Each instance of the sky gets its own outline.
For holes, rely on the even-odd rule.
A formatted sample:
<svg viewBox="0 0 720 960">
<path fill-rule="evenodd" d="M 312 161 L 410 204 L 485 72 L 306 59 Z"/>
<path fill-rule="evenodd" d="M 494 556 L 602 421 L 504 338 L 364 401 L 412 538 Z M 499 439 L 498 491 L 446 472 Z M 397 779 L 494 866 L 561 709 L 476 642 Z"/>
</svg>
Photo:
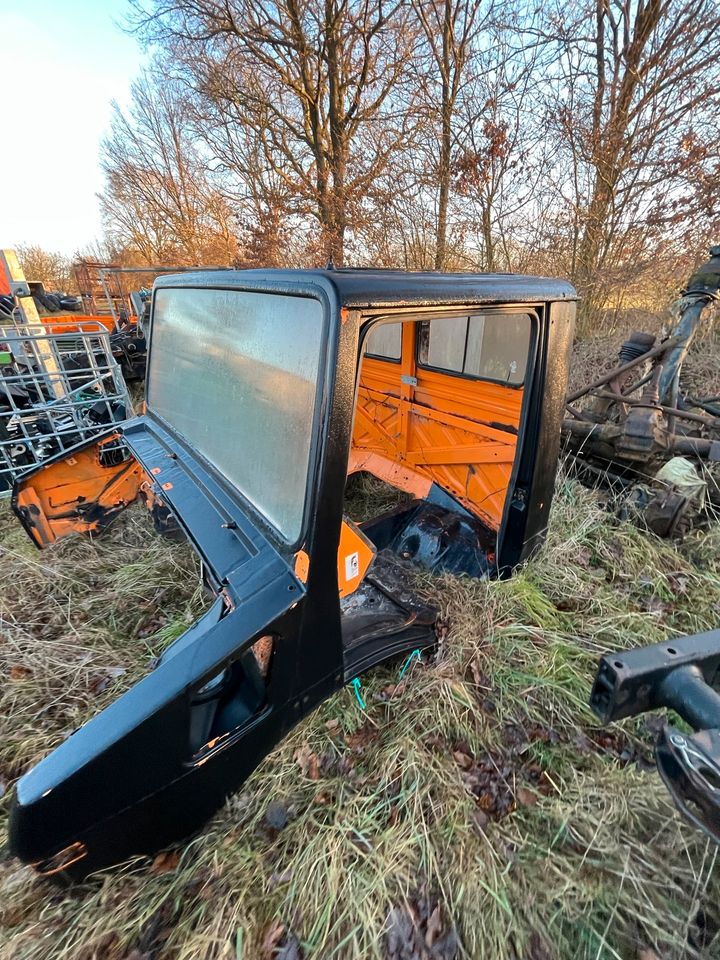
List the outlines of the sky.
<svg viewBox="0 0 720 960">
<path fill-rule="evenodd" d="M 0 35 L 3 39 L 2 60 L 5 102 L 0 105 L 0 249 L 33 243 L 70 256 L 102 236 L 97 192 L 103 188 L 99 163 L 99 143 L 109 127 L 112 99 L 127 105 L 131 81 L 139 74 L 144 57 L 135 39 L 124 33 L 119 25 L 128 10 L 127 0 L 0 0 Z"/>
</svg>

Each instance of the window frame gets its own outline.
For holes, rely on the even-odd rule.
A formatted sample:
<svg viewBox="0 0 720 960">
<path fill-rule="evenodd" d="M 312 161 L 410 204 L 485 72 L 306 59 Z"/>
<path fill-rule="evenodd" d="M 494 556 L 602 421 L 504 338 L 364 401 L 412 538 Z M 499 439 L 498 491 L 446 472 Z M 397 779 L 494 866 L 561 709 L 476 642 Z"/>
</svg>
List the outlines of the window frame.
<svg viewBox="0 0 720 960">
<path fill-rule="evenodd" d="M 537 308 L 523 305 L 498 307 L 488 305 L 462 312 L 418 319 L 415 334 L 415 365 L 417 370 L 439 373 L 469 381 L 493 383 L 515 390 L 524 389 L 533 353 L 540 318 Z M 526 315 L 530 321 L 530 331 L 524 376 L 520 384 L 495 378 L 478 376 L 473 374 L 432 365 L 421 361 L 420 357 L 421 323 L 430 323 L 435 319 L 449 319 L 463 317 L 467 320 L 463 358 L 463 367 L 466 360 L 471 318 L 482 314 L 483 312 L 498 315 Z"/>
</svg>

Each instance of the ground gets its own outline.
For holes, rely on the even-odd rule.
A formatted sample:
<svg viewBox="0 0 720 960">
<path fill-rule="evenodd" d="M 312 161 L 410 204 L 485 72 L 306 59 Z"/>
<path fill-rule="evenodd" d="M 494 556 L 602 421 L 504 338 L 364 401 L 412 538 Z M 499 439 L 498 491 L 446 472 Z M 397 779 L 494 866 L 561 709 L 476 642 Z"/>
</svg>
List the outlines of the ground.
<svg viewBox="0 0 720 960">
<path fill-rule="evenodd" d="M 600 730 L 586 704 L 599 653 L 714 627 L 720 622 L 720 526 L 693 534 L 681 545 L 663 543 L 617 519 L 564 469 L 558 481 L 547 542 L 541 553 L 507 582 L 484 583 L 461 578 L 422 578 L 419 586 L 441 606 L 444 627 L 437 657 L 392 665 L 363 678 L 364 710 L 347 687 L 297 728 L 198 837 L 149 861 L 137 860 L 70 891 L 53 887 L 7 856 L 0 863 L 0 957 L 4 960 L 196 960 L 305 960 L 482 958 L 486 960 L 664 960 L 720 956 L 720 890 L 714 845 L 677 816 L 651 762 L 656 716 Z M 0 764 L 3 828 L 13 779 L 145 672 L 159 652 L 195 618 L 205 603 L 190 549 L 154 537 L 140 508 L 127 512 L 101 541 L 71 540 L 40 555 L 3 505 L 0 509 L 0 553 L 4 566 L 0 645 Z M 361 512 L 373 489 L 356 489 L 355 510 Z"/>
</svg>

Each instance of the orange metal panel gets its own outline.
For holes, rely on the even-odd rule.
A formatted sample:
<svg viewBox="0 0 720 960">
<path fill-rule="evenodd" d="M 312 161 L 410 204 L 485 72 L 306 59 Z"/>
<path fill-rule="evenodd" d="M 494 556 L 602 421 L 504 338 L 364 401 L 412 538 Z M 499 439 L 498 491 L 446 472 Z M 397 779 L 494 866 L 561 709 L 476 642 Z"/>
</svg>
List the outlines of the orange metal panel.
<svg viewBox="0 0 720 960">
<path fill-rule="evenodd" d="M 374 545 L 351 520 L 345 518 L 342 523 L 337 557 L 339 596 L 345 597 L 353 593 L 362 582 L 375 556 L 376 550 Z"/>
<path fill-rule="evenodd" d="M 102 326 L 107 332 L 112 333 L 116 328 L 112 317 L 107 315 L 72 314 L 41 316 L 41 322 L 47 332 L 54 333 L 93 332 L 97 329 L 97 325 Z M 134 325 L 137 321 L 137 317 L 132 317 L 129 322 Z"/>
<path fill-rule="evenodd" d="M 119 435 L 114 435 L 78 451 L 62 460 L 49 464 L 18 484 L 16 506 L 25 511 L 27 521 L 32 524 L 32 536 L 38 546 L 45 547 L 71 532 L 91 533 L 101 529 L 105 520 L 135 500 L 146 476 L 140 465 L 134 458 L 116 465 L 103 465 L 100 460 L 100 448 L 117 440 Z"/>
<path fill-rule="evenodd" d="M 434 481 L 459 499 L 464 505 L 493 529 L 499 529 L 514 462 L 523 401 L 523 389 L 420 368 L 415 365 L 414 342 L 415 322 L 406 322 L 403 333 L 403 356 L 400 364 L 365 356 L 361 372 L 349 473 L 364 468 L 400 488 L 416 493 Z"/>
<path fill-rule="evenodd" d="M 96 332 L 98 324 L 108 331 L 113 331 L 112 318 L 86 315 L 76 315 L 71 314 L 58 316 L 54 315 L 42 316 L 41 321 L 47 332 L 57 334 L 83 332 Z"/>
</svg>

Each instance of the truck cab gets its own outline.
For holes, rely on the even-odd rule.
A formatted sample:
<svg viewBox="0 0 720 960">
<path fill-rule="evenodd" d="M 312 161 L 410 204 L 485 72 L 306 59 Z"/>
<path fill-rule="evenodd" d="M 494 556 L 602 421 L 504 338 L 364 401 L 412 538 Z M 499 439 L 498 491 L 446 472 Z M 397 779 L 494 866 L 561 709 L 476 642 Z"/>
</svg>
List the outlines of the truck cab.
<svg viewBox="0 0 720 960">
<path fill-rule="evenodd" d="M 487 577 L 507 576 L 543 542 L 557 466 L 576 299 L 572 286 L 561 281 L 513 275 L 419 274 L 371 270 L 191 272 L 157 278 L 153 291 L 144 413 L 19 480 L 12 506 L 34 542 L 43 549 L 69 533 L 97 534 L 131 502 L 143 502 L 159 527 L 182 533 L 200 556 L 213 603 L 207 613 L 167 649 L 154 670 L 60 745 L 18 781 L 11 822 L 11 849 L 43 873 L 76 878 L 137 853 L 149 853 L 198 829 L 299 720 L 346 683 L 387 659 L 434 646 L 437 612 L 414 588 L 416 568 Z M 401 504 L 358 525 L 345 516 L 344 497 L 348 475 L 368 471 L 405 495 Z"/>
</svg>

